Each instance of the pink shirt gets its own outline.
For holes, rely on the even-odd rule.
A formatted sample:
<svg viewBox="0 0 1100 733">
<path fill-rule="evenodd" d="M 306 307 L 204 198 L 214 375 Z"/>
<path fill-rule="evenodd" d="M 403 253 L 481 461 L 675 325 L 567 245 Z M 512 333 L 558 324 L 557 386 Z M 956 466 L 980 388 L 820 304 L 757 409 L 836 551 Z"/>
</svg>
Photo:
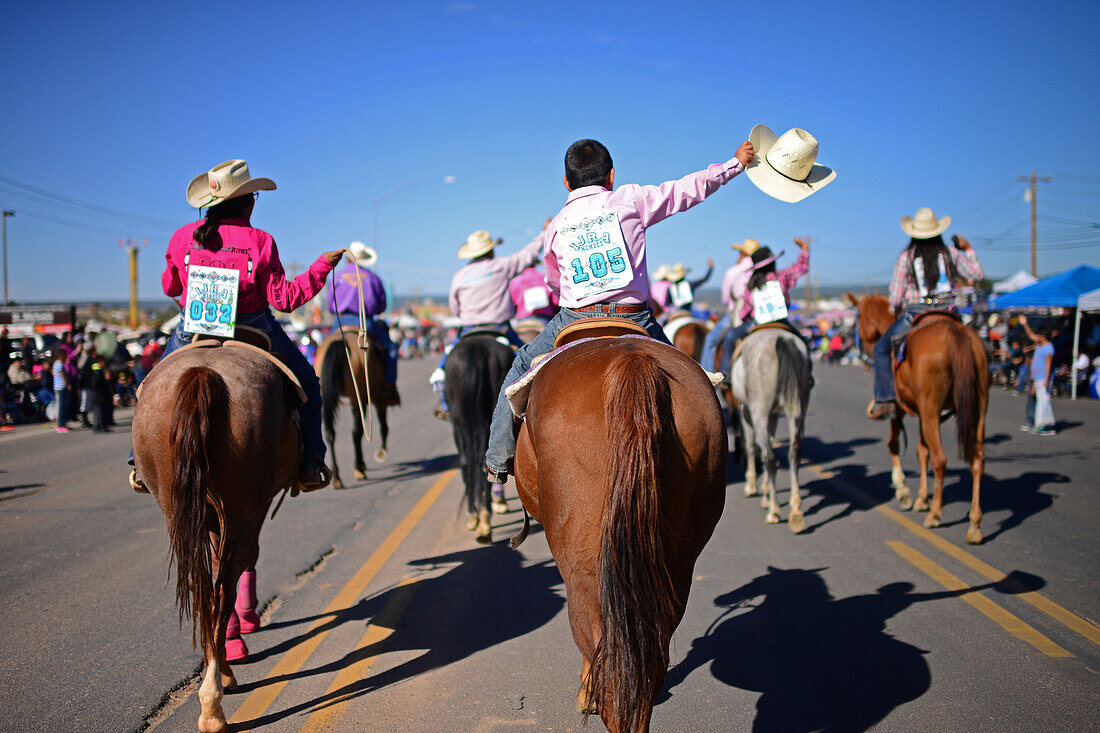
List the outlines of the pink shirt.
<svg viewBox="0 0 1100 733">
<path fill-rule="evenodd" d="M 558 299 L 546 286 L 544 273 L 531 266 L 510 282 L 508 288 L 513 302 L 516 308 L 515 318 L 520 319 L 527 318 L 533 315 L 551 317 L 556 310 Z M 548 305 L 533 310 L 527 306 L 531 303 L 541 299 L 544 295 Z M 535 290 L 534 294 L 528 293 Z"/>
<path fill-rule="evenodd" d="M 673 214 L 694 207 L 743 170 L 741 162 L 734 158 L 723 164 L 712 164 L 706 169 L 657 186 L 630 184 L 611 190 L 598 186 L 587 186 L 571 191 L 565 205 L 548 226 L 544 250 L 548 285 L 552 292 L 558 293 L 562 307 L 573 308 L 604 302 L 646 303 L 650 295 L 650 289 L 645 247 L 645 229 Z"/>
<path fill-rule="evenodd" d="M 732 313 L 735 309 L 737 300 L 744 298 L 749 278 L 752 272 L 752 262 L 751 257 L 744 257 L 727 270 L 723 278 L 721 295 L 722 301 L 728 311 Z"/>
<path fill-rule="evenodd" d="M 323 257 L 319 257 L 308 270 L 293 280 L 287 280 L 274 240 L 270 234 L 250 226 L 247 220 L 239 218 L 223 220 L 218 228 L 222 246 L 216 251 L 208 250 L 193 240 L 193 233 L 203 222 L 195 222 L 179 228 L 170 240 L 166 254 L 167 265 L 162 276 L 162 286 L 166 295 L 175 299 L 184 295 L 188 264 L 236 269 L 240 272 L 238 306 L 239 313 L 252 313 L 264 310 L 270 305 L 283 312 L 293 311 L 322 291 L 326 277 L 333 267 Z"/>
<path fill-rule="evenodd" d="M 541 232 L 531 242 L 520 251 L 510 255 L 471 262 L 460 269 L 452 279 L 449 298 L 450 309 L 459 319 L 462 326 L 508 322 L 516 313 L 508 288 L 509 282 L 525 269 L 535 264 L 538 260 L 545 232 Z"/>
<path fill-rule="evenodd" d="M 807 251 L 802 251 L 793 265 L 776 273 L 771 273 L 767 276 L 766 281 L 777 280 L 782 288 L 786 304 L 790 307 L 790 298 L 789 291 L 795 284 L 799 278 L 809 270 L 809 257 Z M 752 292 L 746 289 L 745 298 L 740 315 L 743 322 L 752 317 L 754 310 Z"/>
</svg>

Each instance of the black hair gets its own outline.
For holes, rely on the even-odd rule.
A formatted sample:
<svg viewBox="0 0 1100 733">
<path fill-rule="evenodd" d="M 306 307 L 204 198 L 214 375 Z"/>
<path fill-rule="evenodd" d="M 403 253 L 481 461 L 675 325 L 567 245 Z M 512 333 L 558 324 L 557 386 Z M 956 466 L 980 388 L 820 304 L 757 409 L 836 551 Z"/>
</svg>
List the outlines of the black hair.
<svg viewBox="0 0 1100 733">
<path fill-rule="evenodd" d="M 774 260 L 772 262 L 756 270 L 755 268 L 749 279 L 747 286 L 747 290 L 751 292 L 763 286 L 767 279 L 767 275 L 776 272 L 776 264 Z M 756 264 L 773 257 L 773 254 L 769 247 L 763 246 L 752 253 L 751 258 L 755 266 Z"/>
<path fill-rule="evenodd" d="M 602 186 L 606 184 L 607 178 L 613 167 L 612 157 L 606 147 L 597 141 L 589 139 L 575 141 L 568 149 L 565 156 L 565 175 L 571 189 L 597 185 Z"/>
<path fill-rule="evenodd" d="M 943 240 L 940 234 L 933 237 L 920 239 L 912 238 L 907 248 L 913 252 L 915 266 L 916 262 L 915 258 L 919 257 L 923 264 L 925 286 L 931 291 L 939 280 L 939 264 L 941 257 L 947 269 L 947 281 L 953 285 L 957 277 L 951 252 Z"/>
<path fill-rule="evenodd" d="M 223 220 L 247 216 L 248 208 L 252 203 L 252 195 L 245 195 L 228 199 L 208 208 L 204 222 L 193 232 L 193 239 L 207 249 L 216 250 L 220 248 L 221 241 L 218 231 L 218 226 Z"/>
</svg>

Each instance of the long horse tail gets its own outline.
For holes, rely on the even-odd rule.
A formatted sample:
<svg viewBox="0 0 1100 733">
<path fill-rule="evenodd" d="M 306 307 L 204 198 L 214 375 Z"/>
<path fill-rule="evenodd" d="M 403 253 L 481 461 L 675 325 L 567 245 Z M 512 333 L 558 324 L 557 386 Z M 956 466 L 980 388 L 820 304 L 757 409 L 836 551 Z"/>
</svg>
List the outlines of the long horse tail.
<svg viewBox="0 0 1100 733">
<path fill-rule="evenodd" d="M 208 535 L 212 521 L 218 521 L 217 508 L 210 505 L 207 489 L 211 473 L 210 454 L 214 439 L 214 431 L 228 423 L 229 391 L 222 377 L 209 367 L 195 366 L 186 370 L 179 379 L 170 432 L 171 459 L 174 470 L 169 488 L 171 507 L 168 520 L 171 549 L 176 568 L 176 595 L 180 624 L 187 617 L 192 618 L 193 644 L 198 630 L 198 640 L 204 649 L 213 642 L 215 612 L 211 557 Z"/>
<path fill-rule="evenodd" d="M 777 374 L 777 385 L 781 403 L 788 414 L 794 415 L 801 414 L 803 409 L 802 400 L 802 382 L 801 378 L 802 364 L 802 357 L 798 345 L 790 338 L 780 335 L 775 344 L 778 365 Z"/>
<path fill-rule="evenodd" d="M 957 442 L 960 457 L 969 465 L 973 461 L 980 438 L 977 434 L 981 405 L 979 389 L 978 361 L 967 328 L 957 324 L 951 331 L 952 337 L 953 398 L 955 407 L 957 424 Z"/>
<path fill-rule="evenodd" d="M 341 339 L 333 341 L 326 350 L 323 358 L 320 378 L 322 399 L 322 415 L 323 423 L 329 431 L 334 428 L 340 399 L 345 389 L 345 375 L 350 368 L 346 349 L 341 333 Z"/>
<path fill-rule="evenodd" d="M 658 483 L 662 450 L 662 433 L 673 421 L 669 380 L 652 355 L 630 351 L 611 363 L 606 377 L 609 471 L 609 493 L 603 519 L 600 567 L 600 616 L 601 634 L 590 669 L 590 687 L 597 701 L 619 722 L 618 730 L 635 730 L 641 714 L 651 708 L 668 665 L 668 642 L 677 619 L 673 582 L 667 566 L 662 504 Z"/>
</svg>

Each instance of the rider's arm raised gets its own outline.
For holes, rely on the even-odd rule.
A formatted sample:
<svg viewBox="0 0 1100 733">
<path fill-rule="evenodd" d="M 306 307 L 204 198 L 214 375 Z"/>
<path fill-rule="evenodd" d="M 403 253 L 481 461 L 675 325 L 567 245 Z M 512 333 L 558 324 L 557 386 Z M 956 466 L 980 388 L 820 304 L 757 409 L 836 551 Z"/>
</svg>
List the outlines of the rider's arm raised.
<svg viewBox="0 0 1100 733">
<path fill-rule="evenodd" d="M 323 289 L 327 275 L 336 266 L 327 255 L 322 255 L 303 273 L 292 280 L 287 279 L 273 238 L 260 231 L 256 231 L 267 236 L 261 244 L 256 282 L 263 289 L 268 303 L 278 310 L 285 312 L 293 311 L 312 298 Z"/>
<path fill-rule="evenodd" d="M 700 203 L 745 169 L 738 157 L 734 157 L 722 164 L 711 164 L 707 169 L 690 174 L 676 181 L 670 181 L 657 185 L 648 185 L 644 186 L 629 184 L 619 190 L 633 194 L 643 227 L 648 227 L 674 214 L 688 209 Z"/>
</svg>

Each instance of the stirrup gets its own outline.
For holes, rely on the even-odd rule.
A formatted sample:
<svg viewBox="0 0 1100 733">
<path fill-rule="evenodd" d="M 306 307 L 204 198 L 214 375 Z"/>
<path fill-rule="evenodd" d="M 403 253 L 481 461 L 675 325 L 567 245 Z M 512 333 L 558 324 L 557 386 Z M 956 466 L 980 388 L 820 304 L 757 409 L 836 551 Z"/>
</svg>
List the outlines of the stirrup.
<svg viewBox="0 0 1100 733">
<path fill-rule="evenodd" d="M 149 490 L 141 480 L 137 478 L 136 469 L 132 469 L 128 477 L 129 484 L 136 493 L 141 493 L 148 494 Z"/>
<path fill-rule="evenodd" d="M 508 469 L 503 469 L 499 471 L 486 467 L 488 481 L 492 484 L 502 485 L 506 483 L 509 475 Z"/>
<path fill-rule="evenodd" d="M 307 465 L 309 461 L 315 461 L 318 465 L 318 472 L 320 476 L 320 483 L 307 483 L 296 477 L 292 484 L 294 491 L 293 496 L 300 492 L 308 492 L 318 490 L 328 486 L 331 481 L 332 474 L 323 461 L 312 459 L 303 464 L 303 468 Z M 302 469 L 299 469 L 300 476 Z"/>
<path fill-rule="evenodd" d="M 878 421 L 895 418 L 898 414 L 896 401 L 890 401 L 876 402 L 872 400 L 867 409 L 866 414 L 868 418 Z M 881 409 L 876 413 L 875 409 L 876 405 L 880 405 Z"/>
</svg>

